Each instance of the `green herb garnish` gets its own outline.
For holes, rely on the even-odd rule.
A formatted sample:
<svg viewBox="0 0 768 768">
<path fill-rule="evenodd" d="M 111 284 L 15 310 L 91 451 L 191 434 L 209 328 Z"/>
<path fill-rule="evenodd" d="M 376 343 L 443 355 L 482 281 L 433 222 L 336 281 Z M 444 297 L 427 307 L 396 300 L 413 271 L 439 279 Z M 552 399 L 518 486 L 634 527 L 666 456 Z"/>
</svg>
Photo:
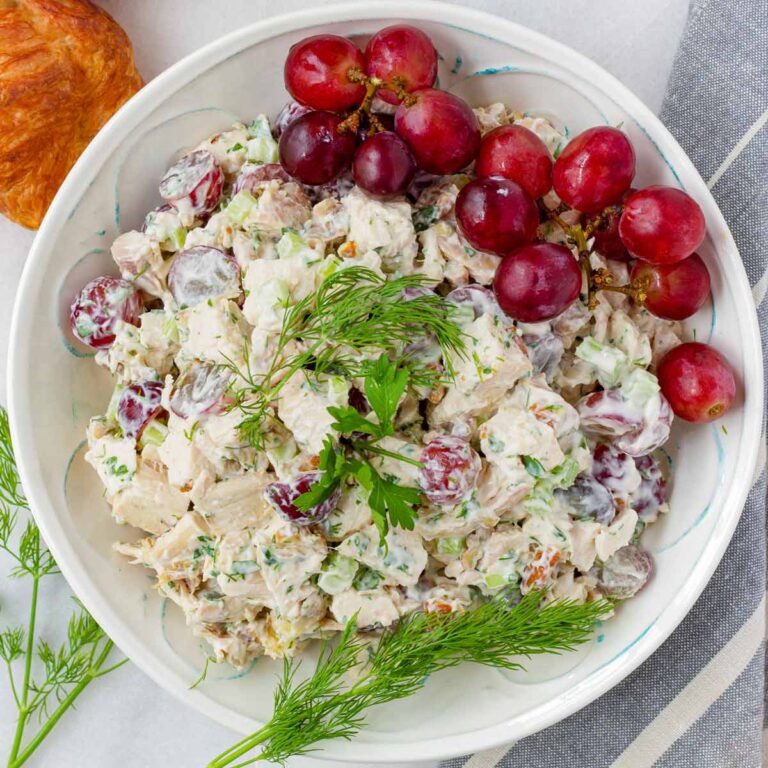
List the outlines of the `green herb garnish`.
<svg viewBox="0 0 768 768">
<path fill-rule="evenodd" d="M 0 547 L 15 563 L 10 575 L 14 578 L 31 578 L 32 586 L 27 625 L 7 627 L 0 632 L 0 658 L 6 664 L 13 700 L 18 712 L 16 727 L 8 758 L 7 768 L 18 768 L 25 763 L 90 682 L 127 663 L 127 658 L 106 667 L 113 643 L 81 604 L 70 618 L 66 631 L 66 639 L 57 650 L 37 635 L 36 630 L 40 580 L 47 576 L 59 573 L 56 563 L 42 541 L 37 527 L 30 516 L 22 532 L 18 532 L 19 510 L 30 511 L 21 487 L 10 436 L 7 411 L 0 406 Z M 41 724 L 36 734 L 24 745 L 25 730 L 35 714 Z M 42 667 L 39 677 L 34 666 Z"/>
<path fill-rule="evenodd" d="M 415 612 L 385 631 L 375 646 L 357 635 L 354 617 L 347 623 L 336 645 L 324 647 L 312 676 L 298 683 L 296 677 L 300 662 L 286 659 L 274 696 L 274 710 L 271 720 L 260 729 L 223 752 L 208 764 L 208 768 L 222 768 L 238 761 L 235 766 L 246 766 L 262 760 L 283 764 L 289 757 L 314 752 L 316 742 L 335 738 L 352 739 L 366 724 L 365 712 L 370 707 L 409 696 L 421 689 L 431 674 L 468 662 L 511 670 L 522 669 L 518 657 L 571 650 L 591 636 L 596 622 L 611 612 L 612 604 L 604 601 L 581 604 L 564 600 L 541 605 L 541 593 L 530 592 L 516 605 L 510 604 L 510 594 L 504 592 L 493 599 L 464 612 L 445 614 Z"/>
<path fill-rule="evenodd" d="M 375 420 L 364 416 L 351 406 L 327 408 L 336 421 L 330 426 L 343 437 L 343 444 L 336 446 L 331 438 L 327 437 L 320 455 L 319 468 L 322 472 L 320 480 L 292 503 L 305 512 L 331 497 L 345 478 L 354 478 L 367 492 L 373 520 L 379 531 L 382 546 L 386 547 L 386 534 L 390 524 L 413 530 L 416 517 L 416 507 L 421 499 L 418 489 L 399 485 L 395 480 L 380 475 L 367 456 L 371 454 L 383 456 L 419 466 L 419 462 L 409 457 L 385 449 L 377 444 L 380 439 L 394 434 L 393 421 L 401 398 L 409 382 L 409 370 L 390 361 L 384 354 L 366 368 L 364 381 L 364 393 L 373 410 Z"/>
<path fill-rule="evenodd" d="M 450 364 L 451 355 L 462 356 L 465 349 L 464 332 L 453 320 L 453 305 L 431 290 L 409 299 L 404 299 L 404 290 L 428 287 L 429 281 L 424 275 L 411 275 L 389 280 L 364 267 L 350 267 L 335 272 L 328 276 L 314 293 L 286 309 L 272 362 L 265 374 L 256 374 L 251 370 L 246 349 L 244 371 L 230 362 L 228 366 L 246 385 L 233 391 L 234 405 L 245 415 L 240 427 L 241 436 L 253 447 L 262 447 L 262 423 L 270 416 L 272 406 L 288 379 L 301 369 L 309 375 L 334 374 L 349 378 L 364 375 L 370 366 L 366 356 L 383 353 L 402 360 L 408 369 L 411 383 L 418 387 L 432 388 L 446 378 L 443 373 L 408 358 L 404 351 L 408 345 L 421 338 L 434 337 L 442 349 L 448 376 L 452 375 Z M 286 354 L 293 342 L 301 342 L 304 351 L 296 354 Z"/>
</svg>

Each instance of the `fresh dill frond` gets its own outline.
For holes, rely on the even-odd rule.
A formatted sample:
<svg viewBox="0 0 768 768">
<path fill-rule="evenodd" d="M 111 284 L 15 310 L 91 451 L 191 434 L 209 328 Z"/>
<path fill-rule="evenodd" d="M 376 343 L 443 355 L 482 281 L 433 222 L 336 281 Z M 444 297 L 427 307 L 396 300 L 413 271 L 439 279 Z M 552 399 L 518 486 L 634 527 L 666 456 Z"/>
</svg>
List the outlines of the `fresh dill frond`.
<svg viewBox="0 0 768 768">
<path fill-rule="evenodd" d="M 239 426 L 241 437 L 253 447 L 261 448 L 263 425 L 282 387 L 300 369 L 317 376 L 323 374 L 340 375 L 349 379 L 365 375 L 371 365 L 370 357 L 384 353 L 409 368 L 412 386 L 429 390 L 453 376 L 451 360 L 466 355 L 465 333 L 454 320 L 455 306 L 429 288 L 431 281 L 424 275 L 409 275 L 389 280 L 366 267 L 349 267 L 328 275 L 315 292 L 286 307 L 270 364 L 265 372 L 256 374 L 252 371 L 246 347 L 242 367 L 231 361 L 224 366 L 233 373 L 232 408 L 238 408 L 245 416 Z M 446 370 L 426 365 L 410 356 L 409 349 L 414 343 L 431 338 L 440 347 Z"/>
<path fill-rule="evenodd" d="M 366 724 L 365 713 L 370 707 L 409 696 L 421 689 L 431 674 L 467 662 L 508 669 L 522 669 L 521 657 L 571 650 L 590 637 L 597 622 L 614 610 L 609 601 L 578 604 L 568 599 L 542 604 L 542 593 L 531 592 L 514 606 L 506 593 L 463 612 L 444 614 L 418 612 L 411 614 L 383 633 L 377 645 L 363 640 L 356 634 L 355 618 L 349 620 L 335 647 L 323 649 L 312 676 L 296 684 L 296 677 L 300 662 L 286 660 L 275 695 L 273 716 L 265 726 L 237 743 L 210 762 L 207 768 L 223 768 L 237 761 L 236 768 L 264 760 L 282 764 L 292 756 L 306 754 L 316 749 L 317 742 L 334 738 L 352 739 Z"/>
<path fill-rule="evenodd" d="M 72 614 L 66 629 L 66 640 L 56 649 L 37 636 L 36 629 L 40 581 L 45 577 L 59 572 L 54 559 L 43 542 L 34 520 L 28 516 L 28 505 L 22 490 L 11 441 L 7 411 L 0 406 L 0 547 L 14 562 L 10 576 L 28 578 L 32 585 L 27 625 L 7 627 L 0 632 L 0 659 L 6 666 L 12 697 L 18 713 L 16 726 L 8 757 L 7 768 L 21 768 L 89 683 L 126 663 L 128 659 L 106 666 L 114 645 L 82 605 Z M 35 715 L 40 725 L 36 733 L 24 744 L 25 730 Z M 17 531 L 20 521 L 19 510 L 26 510 L 27 518 L 23 530 Z"/>
</svg>

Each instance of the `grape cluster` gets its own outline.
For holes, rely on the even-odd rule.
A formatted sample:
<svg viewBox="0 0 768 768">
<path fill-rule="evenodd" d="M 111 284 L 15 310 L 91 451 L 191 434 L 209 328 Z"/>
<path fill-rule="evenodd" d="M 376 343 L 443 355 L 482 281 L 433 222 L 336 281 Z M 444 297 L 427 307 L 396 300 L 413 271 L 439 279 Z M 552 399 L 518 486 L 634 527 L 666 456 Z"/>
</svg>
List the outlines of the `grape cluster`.
<svg viewBox="0 0 768 768">
<path fill-rule="evenodd" d="M 285 86 L 300 107 L 284 112 L 280 127 L 279 160 L 288 173 L 302 183 L 315 186 L 330 183 L 351 165 L 355 183 L 373 197 L 386 199 L 406 192 L 418 169 L 433 174 L 451 174 L 463 169 L 475 159 L 480 143 L 480 132 L 472 109 L 460 98 L 433 87 L 437 76 L 438 53 L 426 33 L 410 25 L 394 25 L 378 31 L 369 41 L 364 52 L 347 39 L 327 33 L 306 38 L 292 46 L 286 59 L 284 71 Z M 374 95 L 397 108 L 391 125 L 387 115 L 373 113 L 371 106 Z"/>
</svg>

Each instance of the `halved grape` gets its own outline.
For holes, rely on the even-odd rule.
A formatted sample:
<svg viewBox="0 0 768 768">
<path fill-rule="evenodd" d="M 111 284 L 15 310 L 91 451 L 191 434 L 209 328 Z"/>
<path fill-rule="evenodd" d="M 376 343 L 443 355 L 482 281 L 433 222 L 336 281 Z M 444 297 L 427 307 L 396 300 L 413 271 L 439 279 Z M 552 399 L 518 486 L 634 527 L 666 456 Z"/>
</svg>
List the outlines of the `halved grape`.
<svg viewBox="0 0 768 768">
<path fill-rule="evenodd" d="M 637 191 L 626 200 L 619 224 L 619 234 L 625 246 L 633 256 L 653 264 L 670 264 L 687 258 L 702 244 L 706 233 L 706 224 L 703 213 L 696 201 L 680 189 L 663 186 L 652 186 Z"/>
<path fill-rule="evenodd" d="M 644 289 L 645 297 L 643 304 L 653 314 L 664 319 L 673 320 L 682 320 L 692 316 L 706 301 L 710 294 L 710 278 L 708 270 L 699 255 L 695 253 L 683 260 L 670 264 L 651 264 L 639 260 L 634 264 L 630 276 L 633 283 L 643 279 L 647 280 L 648 286 Z"/>
<path fill-rule="evenodd" d="M 246 191 L 252 193 L 257 186 L 263 182 L 275 180 L 286 182 L 290 180 L 289 176 L 280 164 L 245 163 L 238 174 L 233 185 L 232 194 L 233 196 L 241 191 Z"/>
<path fill-rule="evenodd" d="M 383 83 L 397 85 L 407 92 L 434 85 L 437 75 L 438 54 L 430 38 L 422 30 L 409 25 L 399 24 L 387 27 L 374 34 L 367 44 L 365 52 L 366 71 L 369 76 L 379 78 Z M 376 94 L 383 100 L 391 104 L 397 104 L 401 101 L 393 90 L 381 87 Z"/>
<path fill-rule="evenodd" d="M 480 132 L 474 112 L 462 99 L 450 93 L 431 88 L 423 88 L 412 92 L 415 102 L 409 105 L 401 103 L 395 115 L 395 130 L 408 144 L 420 168 L 425 171 L 437 174 L 449 174 L 458 172 L 475 159 L 480 145 Z"/>
<path fill-rule="evenodd" d="M 597 213 L 606 207 L 619 202 L 630 186 L 635 172 L 635 154 L 631 143 L 626 135 L 618 129 L 605 126 L 601 126 L 588 129 L 575 137 L 568 143 L 555 162 L 552 177 L 555 192 L 567 205 L 585 213 Z"/>
<path fill-rule="evenodd" d="M 90 281 L 81 291 L 70 308 L 70 324 L 75 337 L 92 348 L 98 349 L 110 346 L 115 338 L 115 326 L 119 320 L 136 326 L 140 326 L 140 316 L 143 310 L 143 301 L 140 293 L 133 283 L 122 279 L 108 276 L 102 276 Z"/>
<path fill-rule="evenodd" d="M 596 479 L 611 492 L 619 496 L 628 497 L 631 493 L 636 492 L 638 485 L 638 474 L 635 464 L 635 460 L 612 444 L 601 443 L 595 449 L 593 455 L 593 474 Z"/>
<path fill-rule="evenodd" d="M 478 177 L 502 177 L 518 183 L 532 198 L 540 198 L 549 192 L 552 186 L 552 160 L 546 145 L 534 132 L 520 125 L 511 124 L 497 127 L 483 137 L 475 167 L 475 172 Z"/>
<path fill-rule="evenodd" d="M 609 490 L 594 477 L 589 475 L 581 474 L 576 477 L 574 484 L 567 488 L 555 490 L 555 494 L 561 496 L 579 519 L 593 519 L 600 524 L 607 525 L 611 523 L 616 513 L 616 504 Z"/>
<path fill-rule="evenodd" d="M 287 521 L 300 526 L 306 526 L 321 522 L 336 506 L 341 495 L 341 487 L 337 488 L 331 497 L 306 512 L 299 510 L 293 503 L 298 497 L 309 490 L 322 476 L 322 472 L 308 472 L 286 482 L 279 481 L 270 484 L 265 488 L 264 497 L 276 510 Z"/>
<path fill-rule="evenodd" d="M 168 286 L 179 307 L 192 307 L 208 299 L 223 295 L 235 298 L 240 294 L 240 269 L 234 257 L 218 249 L 207 246 L 193 246 L 177 253 L 173 260 L 168 275 Z"/>
<path fill-rule="evenodd" d="M 456 504 L 466 497 L 475 485 L 481 468 L 480 457 L 467 441 L 458 437 L 446 435 L 434 438 L 423 449 L 420 459 L 423 466 L 419 471 L 419 483 L 423 492 L 432 504 L 449 505 Z"/>
<path fill-rule="evenodd" d="M 619 390 L 611 389 L 592 393 L 582 398 L 577 404 L 582 428 L 591 433 L 614 437 L 637 432 L 643 428 L 642 411 L 623 398 Z"/>
<path fill-rule="evenodd" d="M 500 306 L 509 316 L 522 322 L 536 322 L 549 319 L 558 315 L 577 299 L 582 285 L 582 272 L 572 253 L 565 246 L 552 243 L 535 243 L 523 246 L 504 257 L 497 268 L 493 284 L 494 291 Z"/>
<path fill-rule="evenodd" d="M 291 46 L 285 61 L 284 70 L 285 85 L 292 97 L 300 103 L 317 110 L 343 111 L 358 105 L 365 95 L 365 84 L 353 81 L 348 77 L 351 70 L 356 70 L 363 74 L 365 67 L 364 55 L 349 39 L 335 35 L 321 34 L 306 38 Z"/>
<path fill-rule="evenodd" d="M 472 311 L 474 320 L 485 314 L 490 314 L 511 325 L 511 319 L 505 315 L 500 307 L 492 290 L 477 284 L 468 284 L 454 289 L 445 296 L 446 300 L 461 307 L 469 307 Z"/>
<path fill-rule="evenodd" d="M 312 111 L 293 121 L 281 135 L 279 143 L 279 155 L 282 166 L 291 176 L 308 185 L 322 185 L 332 181 L 350 164 L 356 148 L 355 136 L 350 132 L 339 133 L 339 127 L 343 118 L 328 111 Z"/>
<path fill-rule="evenodd" d="M 658 461 L 652 456 L 646 455 L 635 459 L 635 463 L 641 477 L 640 485 L 631 497 L 630 505 L 642 520 L 649 522 L 655 520 L 661 506 L 668 501 L 668 492 L 665 479 Z"/>
<path fill-rule="evenodd" d="M 725 414 L 731 408 L 736 396 L 736 381 L 734 371 L 726 359 L 711 346 L 696 342 L 689 342 L 680 345 L 667 352 L 658 365 L 658 377 L 661 388 L 676 415 L 690 422 L 709 422 Z"/>
<path fill-rule="evenodd" d="M 405 193 L 409 186 L 416 172 L 416 163 L 408 146 L 395 132 L 382 131 L 366 139 L 357 149 L 353 159 L 352 172 L 356 184 L 371 196 L 384 199 Z"/>
<path fill-rule="evenodd" d="M 167 170 L 159 185 L 160 195 L 182 214 L 188 214 L 196 217 L 211 213 L 219 203 L 223 189 L 224 175 L 213 154 L 205 150 L 196 150 L 186 155 Z"/>
<path fill-rule="evenodd" d="M 628 544 L 615 552 L 599 569 L 597 574 L 599 587 L 607 597 L 618 599 L 627 599 L 634 596 L 646 585 L 653 571 L 653 560 L 649 553 L 636 544 Z"/>
<path fill-rule="evenodd" d="M 547 379 L 551 380 L 556 373 L 564 353 L 564 346 L 561 338 L 553 333 L 549 332 L 542 335 L 532 335 L 524 334 L 522 338 L 528 351 L 528 355 L 535 373 L 544 373 Z"/>
<path fill-rule="evenodd" d="M 163 385 L 160 381 L 146 380 L 129 384 L 121 393 L 117 407 L 117 420 L 125 436 L 138 439 L 147 423 L 162 411 L 161 400 Z"/>
<path fill-rule="evenodd" d="M 177 378 L 170 392 L 169 407 L 172 412 L 183 419 L 198 419 L 205 415 L 213 415 L 225 412 L 229 402 L 226 395 L 231 381 L 231 373 L 220 366 L 208 361 L 194 361 Z"/>
</svg>

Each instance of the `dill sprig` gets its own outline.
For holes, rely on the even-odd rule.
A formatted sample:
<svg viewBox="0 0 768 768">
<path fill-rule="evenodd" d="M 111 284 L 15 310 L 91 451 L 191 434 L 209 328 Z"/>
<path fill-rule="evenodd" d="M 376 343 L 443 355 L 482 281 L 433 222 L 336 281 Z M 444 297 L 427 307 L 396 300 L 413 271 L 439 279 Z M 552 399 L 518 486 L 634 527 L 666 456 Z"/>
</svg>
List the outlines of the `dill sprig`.
<svg viewBox="0 0 768 768">
<path fill-rule="evenodd" d="M 376 646 L 357 635 L 354 618 L 349 621 L 335 646 L 327 646 L 322 650 L 312 677 L 297 683 L 296 677 L 300 662 L 285 660 L 281 677 L 275 692 L 273 716 L 267 724 L 222 753 L 209 763 L 208 768 L 241 767 L 263 760 L 284 764 L 289 757 L 314 751 L 316 742 L 334 738 L 352 739 L 366 723 L 365 712 L 370 707 L 409 696 L 423 687 L 431 674 L 468 662 L 512 670 L 524 668 L 519 658 L 571 650 L 591 636 L 596 622 L 611 612 L 613 606 L 607 601 L 578 604 L 568 599 L 542 604 L 542 593 L 531 592 L 513 606 L 505 593 L 463 612 L 447 614 L 413 613 L 383 633 Z M 350 674 L 353 670 L 361 672 L 356 678 Z"/>
<path fill-rule="evenodd" d="M 451 356 L 464 356 L 466 347 L 464 333 L 453 319 L 454 305 L 429 289 L 429 279 L 423 275 L 410 275 L 388 280 L 365 267 L 349 267 L 329 275 L 314 293 L 286 308 L 271 363 L 265 373 L 254 373 L 251 367 L 247 347 L 244 351 L 244 368 L 230 362 L 227 366 L 245 385 L 233 387 L 234 404 L 245 416 L 240 425 L 241 436 L 254 447 L 261 447 L 262 424 L 271 415 L 272 407 L 285 383 L 301 369 L 316 375 L 333 374 L 352 378 L 363 375 L 370 368 L 369 357 L 383 353 L 395 358 L 409 367 L 411 385 L 420 388 L 432 388 L 445 380 L 445 374 L 410 357 L 406 348 L 420 340 L 433 337 L 442 350 L 448 377 L 452 376 Z"/>
<path fill-rule="evenodd" d="M 89 683 L 125 663 L 124 659 L 111 666 L 105 666 L 114 645 L 86 610 L 80 604 L 68 622 L 65 641 L 56 649 L 35 634 L 40 581 L 45 577 L 59 572 L 53 557 L 42 542 L 39 531 L 29 513 L 29 508 L 22 490 L 11 441 L 7 411 L 0 406 L 0 547 L 14 562 L 10 575 L 15 578 L 28 577 L 32 584 L 28 621 L 26 627 L 20 625 L 7 627 L 0 631 L 0 658 L 6 666 L 11 692 L 18 714 L 16 727 L 8 758 L 7 768 L 17 768 L 24 764 Z M 40 728 L 24 746 L 25 729 L 36 714 Z M 27 520 L 23 530 L 18 534 L 19 510 L 26 514 Z M 36 675 L 33 666 L 34 660 L 42 670 L 42 676 Z"/>
</svg>

